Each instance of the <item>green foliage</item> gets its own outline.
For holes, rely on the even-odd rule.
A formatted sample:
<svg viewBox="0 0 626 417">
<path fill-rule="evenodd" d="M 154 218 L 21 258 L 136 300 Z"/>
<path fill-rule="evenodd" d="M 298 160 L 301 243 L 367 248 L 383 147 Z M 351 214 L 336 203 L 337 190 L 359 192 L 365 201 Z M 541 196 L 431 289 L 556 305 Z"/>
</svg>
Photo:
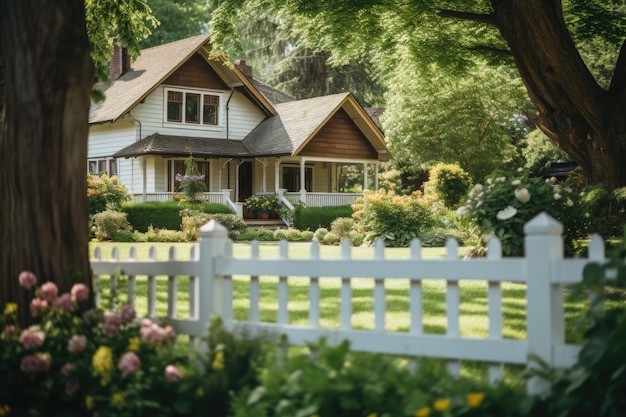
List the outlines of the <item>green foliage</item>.
<svg viewBox="0 0 626 417">
<path fill-rule="evenodd" d="M 278 210 L 280 206 L 278 198 L 272 194 L 265 194 L 259 195 L 252 196 L 246 199 L 244 203 L 244 208 L 252 212 L 270 212 Z"/>
<path fill-rule="evenodd" d="M 183 231 L 176 230 L 160 229 L 156 229 L 150 225 L 145 233 L 137 231 L 133 231 L 133 237 L 134 241 L 141 242 L 184 242 L 188 241 L 187 236 Z"/>
<path fill-rule="evenodd" d="M 129 230 L 130 226 L 127 220 L 127 213 L 120 212 L 112 210 L 107 210 L 93 215 L 93 221 L 95 228 L 95 235 L 98 240 L 108 240 L 113 239 L 118 231 L 123 230 Z"/>
<path fill-rule="evenodd" d="M 185 161 L 185 174 L 183 175 L 177 173 L 175 179 L 179 183 L 179 187 L 186 201 L 191 204 L 196 204 L 201 203 L 204 199 L 203 193 L 206 191 L 205 176 L 201 174 L 195 161 L 191 155 Z"/>
<path fill-rule="evenodd" d="M 586 187 L 581 193 L 580 202 L 582 211 L 589 225 L 588 227 L 590 232 L 597 233 L 607 239 L 613 237 L 620 236 L 624 225 L 626 225 L 626 188 L 619 188 L 609 192 L 604 186 L 600 185 Z"/>
<path fill-rule="evenodd" d="M 127 188 L 122 184 L 116 176 L 109 178 L 105 173 L 99 176 L 91 175 L 87 175 L 87 195 L 89 207 L 89 214 L 92 215 L 102 212 L 108 209 L 116 210 L 120 210 L 123 203 L 129 200 Z"/>
<path fill-rule="evenodd" d="M 523 396 L 521 391 L 505 387 L 493 389 L 474 384 L 466 380 L 453 380 L 439 363 L 421 361 L 419 373 L 412 373 L 403 363 L 387 356 L 351 353 L 348 342 L 332 346 L 323 339 L 317 343 L 309 345 L 310 354 L 290 356 L 284 365 L 271 367 L 263 372 L 260 386 L 233 399 L 234 417 L 288 417 L 334 416 L 351 417 L 380 416 L 422 417 L 427 416 L 520 416 L 519 401 Z"/>
<path fill-rule="evenodd" d="M 353 212 L 352 208 L 348 206 L 309 207 L 300 206 L 296 208 L 296 211 L 294 221 L 294 227 L 300 230 L 315 230 L 321 227 L 330 228 L 331 223 L 337 218 L 342 217 L 350 217 Z"/>
<path fill-rule="evenodd" d="M 258 231 L 254 229 L 250 228 L 248 228 L 248 229 L 240 233 L 236 236 L 235 236 L 234 240 L 239 241 L 251 241 L 257 239 L 258 235 Z"/>
<path fill-rule="evenodd" d="M 485 243 L 492 235 L 501 239 L 503 252 L 507 255 L 523 255 L 524 245 L 523 225 L 544 210 L 563 223 L 565 242 L 571 252 L 573 240 L 584 236 L 586 232 L 576 190 L 572 184 L 564 183 L 557 183 L 555 179 L 547 180 L 529 176 L 527 172 L 520 168 L 516 173 L 487 179 L 485 184 L 476 184 L 469 194 L 467 202 L 456 211 L 459 216 L 467 216 L 474 221 Z"/>
<path fill-rule="evenodd" d="M 362 197 L 353 207 L 355 211 L 353 216 L 359 223 L 366 234 L 365 241 L 372 241 L 376 238 L 381 237 L 387 246 L 398 247 L 407 247 L 411 240 L 418 237 L 420 233 L 433 227 L 435 222 L 429 206 L 433 197 L 423 197 L 420 192 L 416 192 L 409 196 L 399 196 L 394 193 L 380 190 L 376 193 L 367 190 Z"/>
<path fill-rule="evenodd" d="M 525 162 L 524 167 L 534 176 L 541 176 L 550 165 L 551 162 L 562 160 L 569 160 L 569 156 L 564 152 L 540 130 L 536 129 L 528 134 L 527 140 L 522 141 L 523 145 L 522 152 Z"/>
<path fill-rule="evenodd" d="M 472 181 L 468 173 L 463 170 L 458 164 L 449 164 L 439 163 L 430 170 L 428 183 L 424 185 L 425 192 L 431 189 L 443 202 L 447 208 L 457 208 L 463 200 L 472 185 Z"/>
<path fill-rule="evenodd" d="M 148 37 L 141 42 L 142 49 L 160 45 L 200 34 L 206 31 L 208 11 L 206 7 L 206 2 L 199 0 L 149 0 L 149 5 L 152 10 L 152 14 L 156 20 L 160 23 L 152 32 Z"/>
<path fill-rule="evenodd" d="M 113 237 L 112 241 L 119 242 L 134 242 L 135 240 L 133 232 L 129 230 L 118 230 Z"/>
<path fill-rule="evenodd" d="M 534 398 L 534 404 L 528 415 L 538 415 L 572 417 L 594 416 L 603 417 L 626 415 L 626 403 L 623 396 L 626 391 L 626 325 L 626 308 L 623 300 L 626 293 L 626 245 L 610 250 L 608 262 L 601 264 L 595 262 L 586 265 L 583 274 L 583 283 L 576 288 L 576 293 L 591 292 L 591 304 L 585 321 L 590 324 L 584 335 L 585 341 L 579 354 L 577 362 L 572 368 L 558 371 L 549 370 L 544 366 L 536 374 L 548 378 L 551 383 L 550 393 L 546 396 Z"/>
<path fill-rule="evenodd" d="M 177 230 L 181 229 L 182 220 L 180 215 L 181 207 L 176 201 L 169 201 L 165 202 L 149 202 L 134 204 L 126 204 L 122 207 L 122 211 L 128 213 L 128 220 L 135 230 L 142 232 L 146 232 L 151 225 L 156 228 L 162 229 Z M 212 214 L 220 213 L 229 214 L 229 210 L 225 205 L 214 203 L 203 203 L 192 206 L 201 212 Z"/>
</svg>

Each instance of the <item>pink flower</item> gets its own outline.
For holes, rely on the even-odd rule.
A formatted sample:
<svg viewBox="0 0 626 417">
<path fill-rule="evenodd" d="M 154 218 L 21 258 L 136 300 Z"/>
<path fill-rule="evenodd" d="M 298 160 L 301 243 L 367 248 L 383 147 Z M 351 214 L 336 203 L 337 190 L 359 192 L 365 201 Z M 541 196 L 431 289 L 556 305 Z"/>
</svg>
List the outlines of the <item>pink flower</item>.
<svg viewBox="0 0 626 417">
<path fill-rule="evenodd" d="M 21 364 L 20 369 L 25 372 L 42 372 L 47 371 L 50 367 L 50 360 L 49 356 L 43 353 L 36 353 L 36 354 L 24 356 L 21 360 Z"/>
<path fill-rule="evenodd" d="M 31 302 L 30 308 L 31 310 L 31 314 L 36 317 L 39 313 L 43 313 L 47 311 L 48 309 L 48 302 L 39 298 L 34 298 Z"/>
<path fill-rule="evenodd" d="M 68 342 L 67 349 L 69 352 L 74 353 L 81 352 L 86 347 L 87 343 L 87 338 L 83 335 L 73 335 Z"/>
<path fill-rule="evenodd" d="M 141 366 L 141 362 L 138 356 L 133 352 L 126 352 L 122 357 L 119 362 L 118 367 L 124 377 L 133 374 L 139 370 Z"/>
<path fill-rule="evenodd" d="M 165 375 L 167 379 L 171 381 L 176 382 L 183 378 L 183 376 L 179 369 L 178 369 L 173 365 L 167 365 L 165 369 Z"/>
<path fill-rule="evenodd" d="M 68 376 L 73 372 L 75 368 L 75 364 L 71 363 L 66 363 L 61 367 L 60 371 L 64 376 Z"/>
<path fill-rule="evenodd" d="M 30 349 L 35 348 L 40 346 L 44 343 L 45 337 L 44 332 L 40 331 L 23 330 L 20 336 L 20 341 L 26 349 Z"/>
<path fill-rule="evenodd" d="M 107 335 L 112 335 L 120 331 L 121 324 L 121 320 L 120 316 L 114 313 L 109 312 L 105 314 L 103 326 L 103 332 Z"/>
<path fill-rule="evenodd" d="M 81 283 L 77 283 L 79 284 L 74 284 L 71 290 L 71 296 L 73 301 L 78 302 L 82 302 L 88 300 L 89 294 L 89 290 L 87 286 Z"/>
<path fill-rule="evenodd" d="M 136 318 L 136 313 L 134 309 L 131 305 L 124 305 L 124 306 L 121 311 L 121 316 L 124 321 L 132 321 Z"/>
<path fill-rule="evenodd" d="M 17 331 L 17 330 L 16 326 L 12 325 L 8 325 L 3 329 L 2 336 L 4 339 L 8 339 L 12 337 Z"/>
<path fill-rule="evenodd" d="M 32 289 L 36 284 L 37 282 L 37 278 L 35 274 L 29 271 L 22 271 L 19 275 L 18 279 L 19 281 L 20 286 L 28 290 Z"/>
<path fill-rule="evenodd" d="M 172 327 L 168 326 L 164 328 L 153 322 L 148 319 L 144 319 L 142 322 L 142 326 L 140 330 L 140 335 L 143 341 L 148 342 L 164 342 L 174 337 L 174 331 Z"/>
<path fill-rule="evenodd" d="M 58 298 L 54 301 L 54 306 L 59 310 L 62 312 L 66 312 L 67 313 L 73 311 L 74 307 L 74 303 L 70 294 L 69 293 L 65 293 Z"/>
<path fill-rule="evenodd" d="M 49 302 L 53 301 L 57 297 L 58 293 L 58 287 L 54 283 L 49 281 L 49 282 L 44 283 L 40 288 L 39 293 L 39 298 Z"/>
</svg>

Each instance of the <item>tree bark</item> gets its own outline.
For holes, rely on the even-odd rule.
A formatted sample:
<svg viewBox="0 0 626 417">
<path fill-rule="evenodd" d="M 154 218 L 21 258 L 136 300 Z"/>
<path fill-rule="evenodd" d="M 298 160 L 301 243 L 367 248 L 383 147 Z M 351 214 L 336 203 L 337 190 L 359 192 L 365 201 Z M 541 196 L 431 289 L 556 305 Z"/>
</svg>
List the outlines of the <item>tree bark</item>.
<svg viewBox="0 0 626 417">
<path fill-rule="evenodd" d="M 508 44 L 529 94 L 539 113 L 536 125 L 553 140 L 583 168 L 589 183 L 601 183 L 612 189 L 626 185 L 626 118 L 624 114 L 626 74 L 626 54 L 623 50 L 617 64 L 613 83 L 608 91 L 600 87 L 580 56 L 565 23 L 560 0 L 491 0 L 494 13 L 494 23 Z"/>
<path fill-rule="evenodd" d="M 30 270 L 38 276 L 39 282 L 54 281 L 62 292 L 68 291 L 74 282 L 92 283 L 88 255 L 88 214 L 86 194 L 86 160 L 90 96 L 94 78 L 85 21 L 84 0 L 1 0 L 0 5 L 0 43 L 5 75 L 5 102 L 0 139 L 0 303 L 18 302 L 21 323 L 27 322 L 29 294 L 18 286 L 18 274 L 23 270 Z"/>
</svg>

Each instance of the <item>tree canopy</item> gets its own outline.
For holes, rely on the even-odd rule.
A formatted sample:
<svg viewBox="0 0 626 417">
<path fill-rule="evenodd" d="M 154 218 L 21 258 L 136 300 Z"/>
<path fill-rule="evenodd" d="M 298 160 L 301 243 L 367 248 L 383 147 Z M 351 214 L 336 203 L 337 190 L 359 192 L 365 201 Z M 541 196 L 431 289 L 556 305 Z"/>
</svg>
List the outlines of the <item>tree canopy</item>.
<svg viewBox="0 0 626 417">
<path fill-rule="evenodd" d="M 306 0 L 277 0 L 270 2 L 279 15 L 290 16 L 296 28 L 313 48 L 330 52 L 331 63 L 342 64 L 356 57 L 369 56 L 375 69 L 393 78 L 398 67 L 411 67 L 423 73 L 434 63 L 450 77 L 455 76 L 459 79 L 478 74 L 476 68 L 485 63 L 494 66 L 508 65 L 517 70 L 535 107 L 531 116 L 534 123 L 583 168 L 589 181 L 593 183 L 603 183 L 612 188 L 626 184 L 626 120 L 623 116 L 626 82 L 626 52 L 620 55 L 626 32 L 624 6 L 618 0 L 483 0 L 442 2 L 438 0 L 407 1 L 397 0 L 356 0 L 348 2 L 333 0 L 311 2 Z M 233 19 L 237 9 L 252 2 L 267 4 L 265 0 L 221 0 L 211 23 L 215 41 L 220 44 L 237 35 Z"/>
</svg>

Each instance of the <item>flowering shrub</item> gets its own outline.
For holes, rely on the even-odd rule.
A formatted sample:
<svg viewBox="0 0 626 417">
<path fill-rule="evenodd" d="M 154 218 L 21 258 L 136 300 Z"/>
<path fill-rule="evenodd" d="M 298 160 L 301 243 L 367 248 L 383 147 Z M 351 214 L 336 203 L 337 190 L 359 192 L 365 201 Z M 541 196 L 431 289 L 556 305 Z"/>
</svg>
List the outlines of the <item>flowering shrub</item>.
<svg viewBox="0 0 626 417">
<path fill-rule="evenodd" d="M 185 174 L 183 175 L 177 173 L 174 180 L 179 183 L 179 187 L 182 192 L 185 199 L 190 203 L 198 203 L 203 201 L 203 193 L 206 191 L 205 176 L 201 174 L 192 156 L 191 156 L 185 160 Z"/>
<path fill-rule="evenodd" d="M 177 349 L 174 343 L 174 332 L 170 326 L 164 327 L 149 319 L 137 323 L 133 308 L 125 305 L 119 313 L 107 312 L 87 308 L 89 289 L 83 284 L 74 284 L 70 293 L 60 294 L 55 284 L 48 281 L 35 290 L 37 279 L 33 273 L 23 272 L 19 278 L 20 285 L 27 291 L 35 291 L 29 310 L 39 323 L 23 330 L 17 326 L 17 305 L 9 303 L 4 306 L 4 312 L 0 317 L 0 405 L 4 414 L 16 415 L 111 416 L 178 415 L 202 397 L 196 395 L 196 387 L 184 381 L 195 378 L 186 353 Z"/>
<path fill-rule="evenodd" d="M 470 218 L 476 223 L 485 242 L 492 236 L 498 237 L 502 243 L 503 253 L 507 255 L 521 255 L 523 251 L 523 225 L 540 212 L 545 211 L 563 223 L 565 228 L 564 234 L 566 243 L 570 243 L 584 232 L 581 209 L 577 203 L 578 195 L 574 187 L 566 183 L 557 183 L 555 178 L 546 180 L 536 177 L 530 177 L 527 172 L 520 168 L 515 174 L 487 179 L 485 184 L 476 184 L 469 193 L 467 201 L 457 211 L 458 216 L 466 216 Z"/>
<path fill-rule="evenodd" d="M 363 197 L 356 202 L 352 207 L 354 211 L 353 217 L 357 220 L 367 235 L 365 241 L 371 241 L 380 236 L 387 246 L 399 247 L 407 246 L 413 238 L 419 237 L 420 233 L 431 228 L 435 224 L 431 209 L 432 204 L 436 197 L 430 196 L 423 196 L 418 190 L 409 196 L 400 196 L 391 191 L 382 189 L 377 192 L 365 191 Z"/>
<path fill-rule="evenodd" d="M 117 210 L 121 208 L 122 204 L 130 199 L 127 189 L 119 180 L 116 176 L 108 177 L 105 173 L 99 176 L 87 174 L 87 193 L 90 216 L 108 209 Z"/>
<path fill-rule="evenodd" d="M 252 196 L 245 200 L 244 207 L 248 210 L 254 212 L 269 212 L 278 210 L 280 206 L 278 198 L 274 195 L 268 194 L 258 195 Z"/>
</svg>

